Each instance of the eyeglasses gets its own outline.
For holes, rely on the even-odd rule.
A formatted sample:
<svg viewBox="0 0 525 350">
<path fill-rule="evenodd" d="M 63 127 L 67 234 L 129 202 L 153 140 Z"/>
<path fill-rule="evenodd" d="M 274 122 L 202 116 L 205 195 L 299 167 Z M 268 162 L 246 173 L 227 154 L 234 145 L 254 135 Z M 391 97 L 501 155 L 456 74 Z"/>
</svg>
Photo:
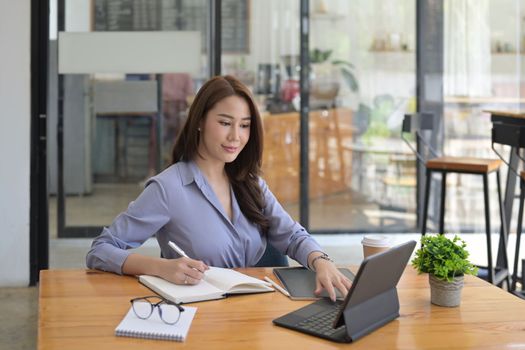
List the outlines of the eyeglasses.
<svg viewBox="0 0 525 350">
<path fill-rule="evenodd" d="M 184 312 L 184 308 L 181 306 L 163 298 L 156 296 L 148 296 L 144 297 L 139 297 L 130 300 L 134 312 L 137 317 L 141 319 L 148 319 L 152 315 L 155 308 L 157 308 L 160 318 L 165 323 L 171 325 L 177 323 L 182 312 Z"/>
</svg>

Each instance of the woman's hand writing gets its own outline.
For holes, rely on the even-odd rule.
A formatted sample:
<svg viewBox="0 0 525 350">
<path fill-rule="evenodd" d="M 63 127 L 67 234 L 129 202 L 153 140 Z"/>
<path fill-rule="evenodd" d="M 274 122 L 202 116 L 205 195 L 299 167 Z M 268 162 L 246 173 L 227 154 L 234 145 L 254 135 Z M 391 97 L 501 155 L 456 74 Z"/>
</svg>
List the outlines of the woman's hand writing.
<svg viewBox="0 0 525 350">
<path fill-rule="evenodd" d="M 209 268 L 204 262 L 185 257 L 183 257 L 176 259 L 162 259 L 163 261 L 159 270 L 159 276 L 171 282 L 178 284 L 186 284 L 191 285 L 198 284 L 204 276 L 205 271 L 209 269 Z"/>
</svg>

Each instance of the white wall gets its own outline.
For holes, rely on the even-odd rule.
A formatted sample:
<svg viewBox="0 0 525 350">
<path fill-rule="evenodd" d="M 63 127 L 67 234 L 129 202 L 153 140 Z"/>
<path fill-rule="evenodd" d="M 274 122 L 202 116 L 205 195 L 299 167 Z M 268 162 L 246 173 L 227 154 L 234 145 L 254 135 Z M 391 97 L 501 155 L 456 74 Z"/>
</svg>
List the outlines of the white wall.
<svg viewBox="0 0 525 350">
<path fill-rule="evenodd" d="M 30 164 L 30 0 L 0 0 L 0 43 L 2 43 L 2 54 L 0 58 L 0 122 L 2 126 L 0 130 L 0 158 L 2 162 L 0 171 L 0 286 L 27 286 L 29 282 L 29 209 L 30 199 L 29 186 Z"/>
<path fill-rule="evenodd" d="M 65 6 L 65 25 L 66 31 L 71 32 L 85 32 L 90 31 L 91 23 L 91 16 L 92 8 L 91 10 L 92 0 L 67 0 Z"/>
<path fill-rule="evenodd" d="M 491 0 L 489 3 L 489 10 L 491 37 L 493 45 L 495 41 L 499 41 L 503 44 L 506 43 L 512 45 L 512 50 L 515 51 L 520 45 L 522 27 L 525 23 L 525 19 L 522 20 L 522 15 L 525 10 L 524 6 L 525 2 L 522 0 Z"/>
</svg>

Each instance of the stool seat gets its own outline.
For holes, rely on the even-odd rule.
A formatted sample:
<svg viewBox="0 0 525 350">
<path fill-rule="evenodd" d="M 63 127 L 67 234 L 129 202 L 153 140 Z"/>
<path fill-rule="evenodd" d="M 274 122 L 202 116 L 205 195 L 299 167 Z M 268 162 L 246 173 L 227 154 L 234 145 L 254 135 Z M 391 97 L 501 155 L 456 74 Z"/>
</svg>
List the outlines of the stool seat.
<svg viewBox="0 0 525 350">
<path fill-rule="evenodd" d="M 427 168 L 434 170 L 442 170 L 456 172 L 485 173 L 490 173 L 499 169 L 502 163 L 501 159 L 492 159 L 469 157 L 462 157 L 442 156 L 444 157 L 439 157 L 428 160 L 426 164 Z"/>
</svg>

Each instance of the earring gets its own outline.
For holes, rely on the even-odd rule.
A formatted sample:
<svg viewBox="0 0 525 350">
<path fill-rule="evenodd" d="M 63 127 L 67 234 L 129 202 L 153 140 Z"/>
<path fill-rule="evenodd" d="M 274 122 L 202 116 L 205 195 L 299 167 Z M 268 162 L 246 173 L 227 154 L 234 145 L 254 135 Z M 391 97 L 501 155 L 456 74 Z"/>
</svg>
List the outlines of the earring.
<svg viewBox="0 0 525 350">
<path fill-rule="evenodd" d="M 199 133 L 201 130 L 200 126 L 198 129 Z"/>
</svg>

